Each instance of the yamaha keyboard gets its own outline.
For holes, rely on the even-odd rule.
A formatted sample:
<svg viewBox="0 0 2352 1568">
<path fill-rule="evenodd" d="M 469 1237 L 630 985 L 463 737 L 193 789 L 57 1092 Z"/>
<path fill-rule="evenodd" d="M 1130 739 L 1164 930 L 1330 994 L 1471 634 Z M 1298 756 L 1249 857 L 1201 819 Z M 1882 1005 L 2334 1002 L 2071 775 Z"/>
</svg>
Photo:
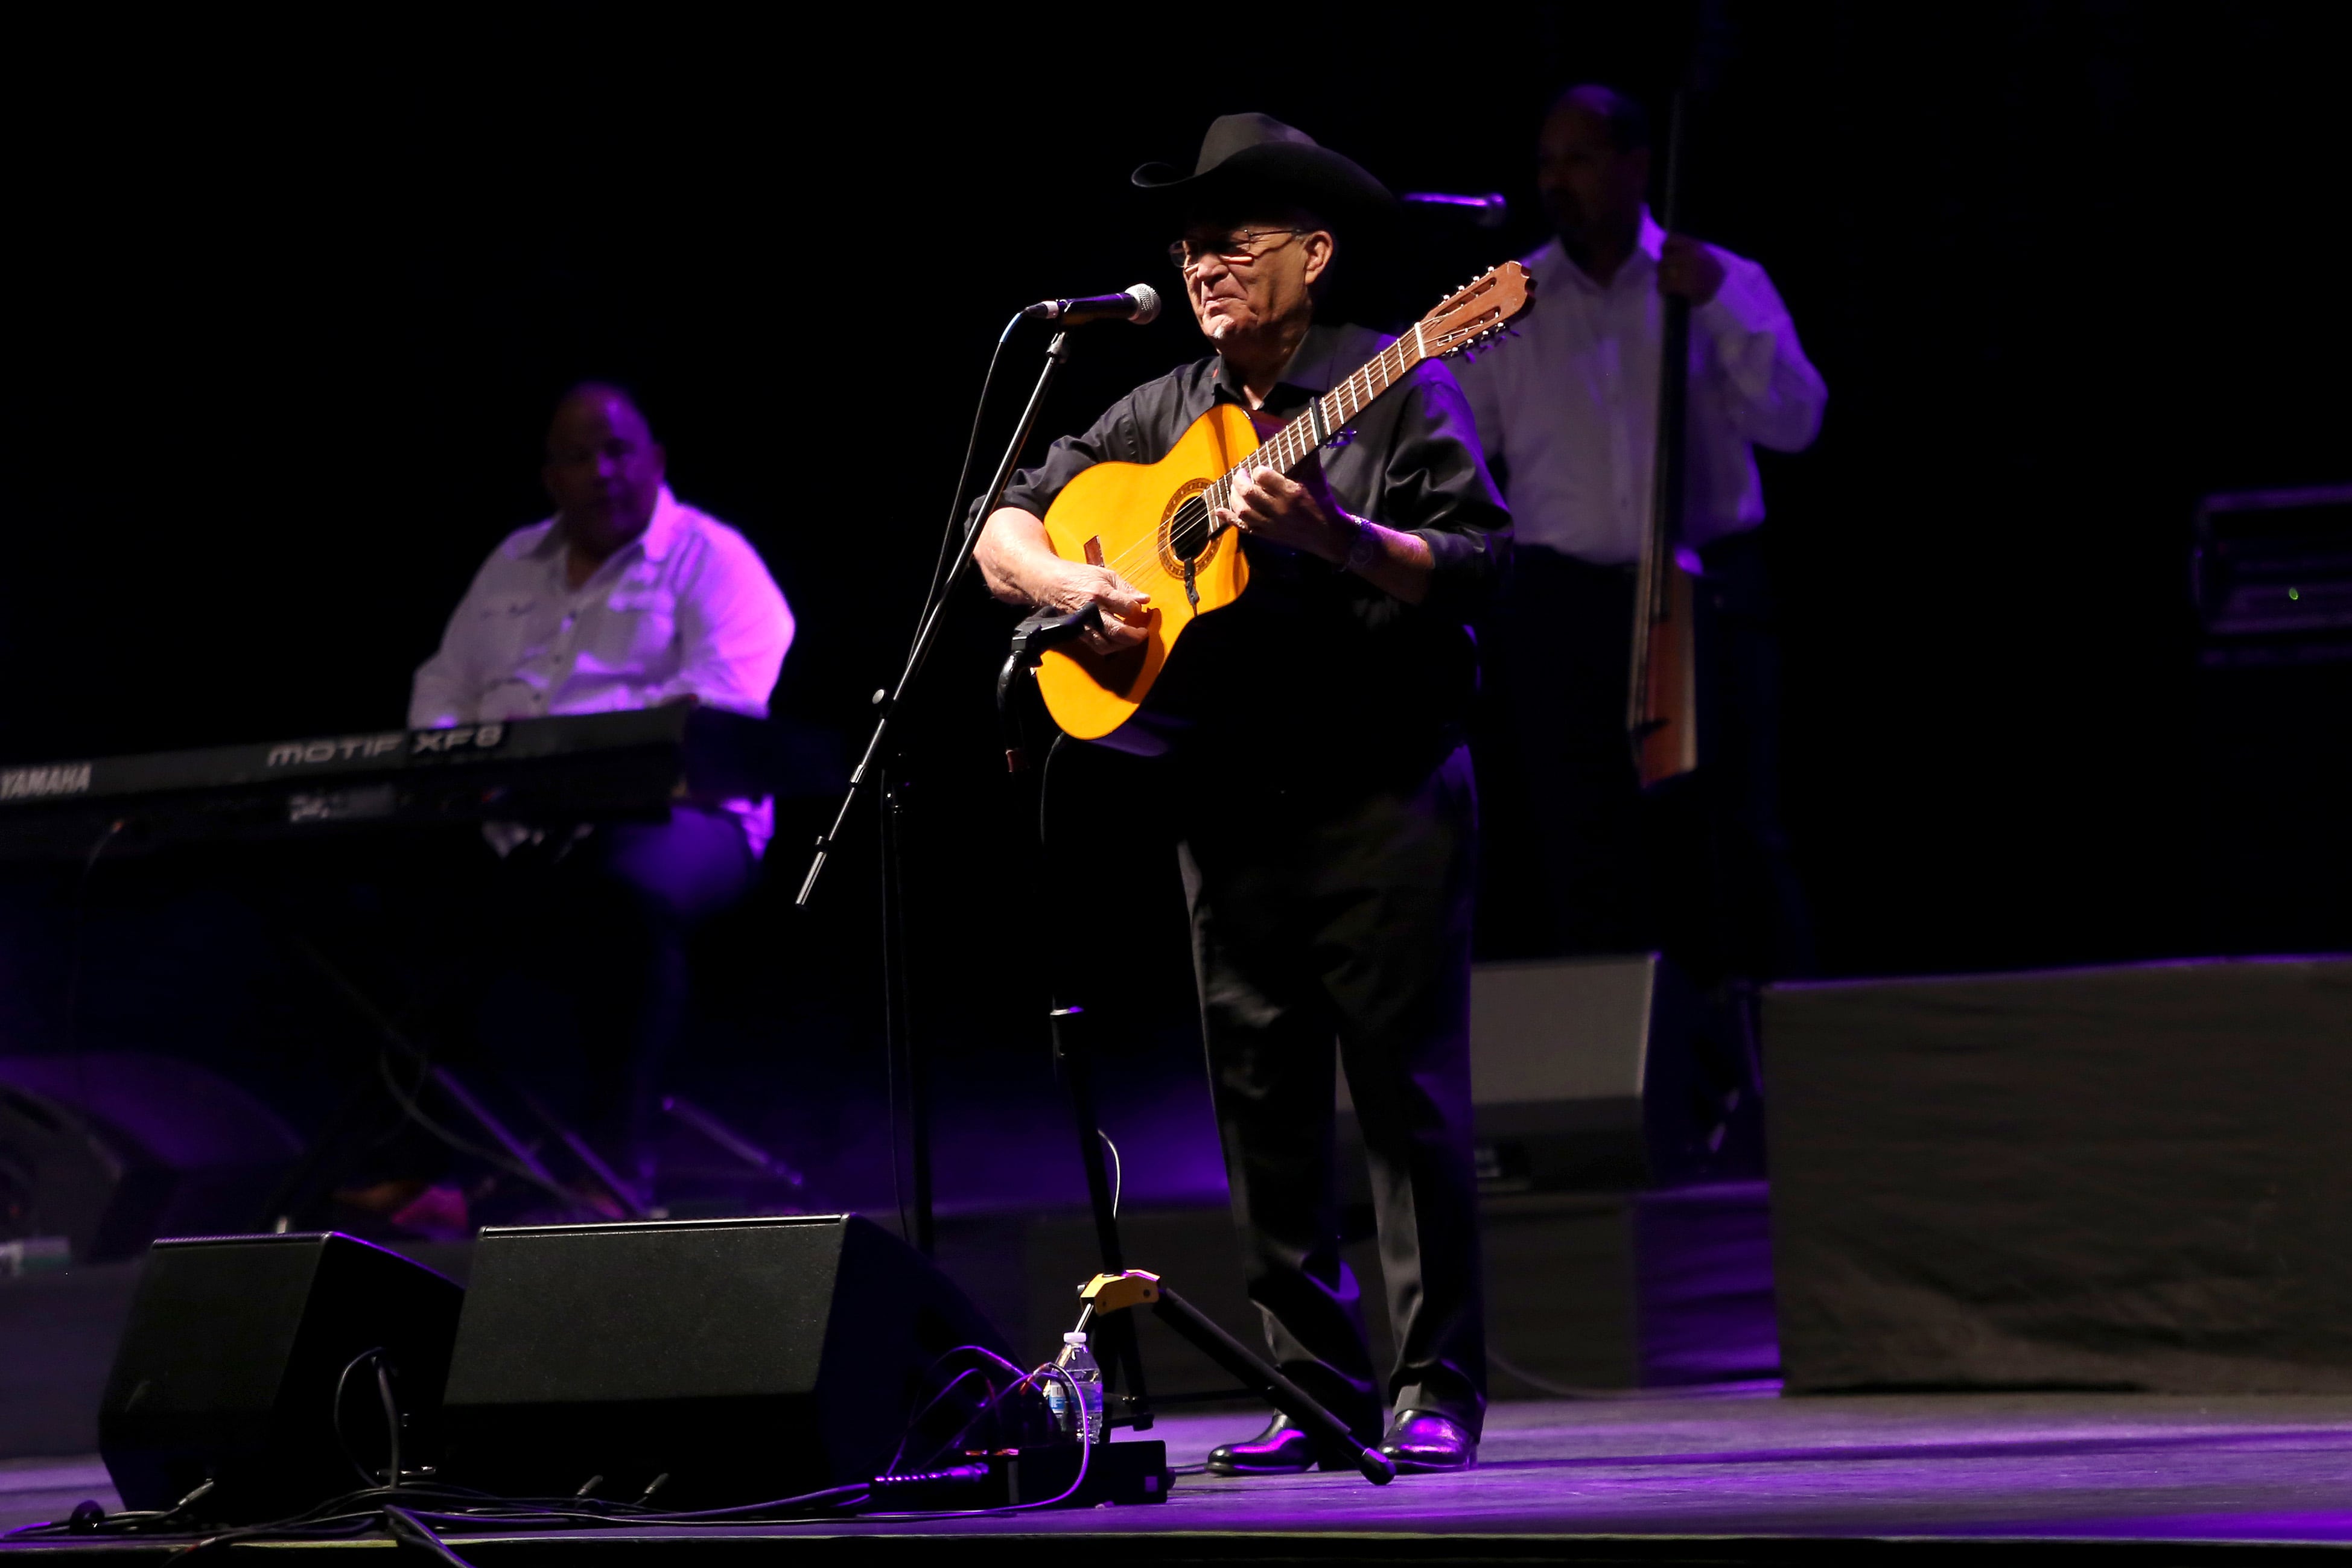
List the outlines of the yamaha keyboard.
<svg viewBox="0 0 2352 1568">
<path fill-rule="evenodd" d="M 782 721 L 761 721 L 714 708 L 677 705 L 643 710 L 536 718 L 427 730 L 405 729 L 0 768 L 0 859 L 78 856 L 175 841 L 284 836 L 339 828 L 493 820 L 556 823 L 657 817 L 675 802 L 801 796 L 836 789 L 844 779 L 835 737 Z"/>
</svg>

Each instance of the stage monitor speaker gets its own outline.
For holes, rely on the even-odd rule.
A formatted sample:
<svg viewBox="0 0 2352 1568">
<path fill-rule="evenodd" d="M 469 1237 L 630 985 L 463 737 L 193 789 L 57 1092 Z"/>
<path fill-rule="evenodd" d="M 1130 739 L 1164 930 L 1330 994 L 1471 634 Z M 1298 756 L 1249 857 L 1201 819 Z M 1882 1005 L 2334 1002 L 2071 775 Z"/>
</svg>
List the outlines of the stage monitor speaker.
<svg viewBox="0 0 2352 1568">
<path fill-rule="evenodd" d="M 2184 1394 L 2352 1394 L 2352 1186 L 2351 958 L 2212 960 L 2093 969 L 1775 987 L 1764 1004 L 1772 1146 L 1771 1229 L 1782 1354 L 1790 1389 L 2091 1387 Z"/>
<path fill-rule="evenodd" d="M 278 1182 L 302 1151 L 299 1142 L 275 1114 L 236 1084 L 191 1062 L 143 1051 L 91 1051 L 76 1054 L 0 1059 L 0 1239 L 63 1237 L 78 1262 L 132 1258 L 158 1236 L 241 1231 L 266 1222 L 263 1208 Z"/>
<path fill-rule="evenodd" d="M 1755 1178 L 1762 1174 L 1761 1122 L 1753 1063 L 1734 1003 L 1703 998 L 1657 954 L 1483 964 L 1472 975 L 1471 1062 L 1478 1176 L 1483 1191 L 1603 1191 Z M 1343 1073 L 1339 1090 L 1343 1144 L 1360 1144 Z"/>
<path fill-rule="evenodd" d="M 449 1481 L 509 1496 L 572 1495 L 593 1480 L 598 1497 L 632 1500 L 666 1475 L 657 1500 L 679 1508 L 743 1504 L 870 1479 L 889 1465 L 935 1362 L 965 1344 L 1011 1357 L 1000 1336 L 929 1260 L 861 1217 L 839 1215 L 485 1228 L 479 1239 L 446 1390 Z"/>
<path fill-rule="evenodd" d="M 209 1479 L 215 1485 L 194 1511 L 199 1519 L 247 1523 L 287 1516 L 361 1487 L 389 1464 L 387 1417 L 370 1351 L 380 1350 L 395 1404 L 403 1413 L 401 1467 L 411 1470 L 437 1446 L 436 1407 L 456 1333 L 463 1290 L 436 1272 L 372 1244 L 333 1232 L 159 1240 L 149 1252 L 100 1406 L 100 1450 L 126 1507 L 168 1509 Z"/>
</svg>

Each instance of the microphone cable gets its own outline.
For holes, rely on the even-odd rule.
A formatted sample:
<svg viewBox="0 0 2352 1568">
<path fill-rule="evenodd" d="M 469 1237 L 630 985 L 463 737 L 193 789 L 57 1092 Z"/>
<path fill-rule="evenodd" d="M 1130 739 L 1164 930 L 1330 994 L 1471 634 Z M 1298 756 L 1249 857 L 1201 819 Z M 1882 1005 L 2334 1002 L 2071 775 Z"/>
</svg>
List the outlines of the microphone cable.
<svg viewBox="0 0 2352 1568">
<path fill-rule="evenodd" d="M 916 622 L 919 631 L 949 585 L 944 580 L 967 528 L 982 526 L 986 519 L 974 519 L 967 526 L 962 518 L 984 416 L 1003 349 L 1025 317 L 1025 311 L 1015 312 L 999 337 L 990 357 L 973 416 L 961 468 L 933 573 Z"/>
<path fill-rule="evenodd" d="M 1013 314 L 992 349 L 975 405 L 966 446 L 932 573 L 915 622 L 917 639 L 948 590 L 948 570 L 961 547 L 966 528 L 982 527 L 986 519 L 972 519 L 968 526 L 962 517 L 985 414 L 1004 347 L 1025 318 L 1025 308 Z M 891 1051 L 886 1050 L 886 1107 L 893 1195 L 899 1219 L 901 1238 L 911 1239 L 912 1234 L 900 1182 L 900 1132 L 896 1063 Z"/>
</svg>

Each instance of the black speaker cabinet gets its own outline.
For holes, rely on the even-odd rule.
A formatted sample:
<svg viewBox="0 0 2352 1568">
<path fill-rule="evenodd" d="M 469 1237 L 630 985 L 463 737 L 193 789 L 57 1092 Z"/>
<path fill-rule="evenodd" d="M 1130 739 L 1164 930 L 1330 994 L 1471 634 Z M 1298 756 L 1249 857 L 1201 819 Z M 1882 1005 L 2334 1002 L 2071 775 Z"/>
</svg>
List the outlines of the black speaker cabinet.
<svg viewBox="0 0 2352 1568">
<path fill-rule="evenodd" d="M 267 1203 L 301 1152 L 301 1144 L 276 1115 L 243 1089 L 192 1062 L 138 1051 L 92 1051 L 60 1056 L 0 1058 L 0 1238 L 65 1237 L 76 1261 L 102 1261 L 136 1257 L 157 1236 L 215 1234 L 268 1223 Z"/>
<path fill-rule="evenodd" d="M 1470 1051 L 1478 1179 L 1485 1194 L 1640 1189 L 1757 1179 L 1763 1171 L 1762 1118 L 1753 1055 L 1737 1004 L 1702 996 L 1658 954 L 1480 964 L 1472 975 Z M 1351 1098 L 1343 1073 L 1339 1088 L 1343 1178 L 1350 1202 L 1370 1201 Z"/>
<path fill-rule="evenodd" d="M 126 1507 L 168 1508 L 209 1479 L 216 1484 L 196 1510 L 202 1518 L 243 1523 L 283 1517 L 366 1484 L 357 1466 L 382 1469 L 387 1448 L 384 1415 L 372 1364 L 352 1375 L 338 1435 L 337 1384 L 355 1358 L 379 1347 L 385 1352 L 397 1403 L 408 1415 L 402 1439 L 404 1469 L 436 1447 L 435 1410 L 455 1337 L 463 1290 L 429 1269 L 363 1241 L 331 1233 L 166 1239 L 151 1248 L 100 1406 L 101 1455 Z"/>
<path fill-rule="evenodd" d="M 997 1333 L 926 1259 L 870 1222 L 851 1215 L 485 1228 L 479 1240 L 446 1395 L 450 1482 L 511 1496 L 570 1495 L 600 1476 L 596 1496 L 632 1500 L 666 1475 L 657 1501 L 679 1508 L 752 1502 L 871 1478 L 889 1463 L 933 1362 L 967 1343 L 1009 1355 Z"/>
<path fill-rule="evenodd" d="M 2087 1387 L 2180 1394 L 2352 1394 L 2352 958 L 2209 960 L 2093 969 L 1775 987 L 1765 1002 L 1772 1146 L 1771 1226 L 1781 1350 L 1790 1389 Z"/>
</svg>

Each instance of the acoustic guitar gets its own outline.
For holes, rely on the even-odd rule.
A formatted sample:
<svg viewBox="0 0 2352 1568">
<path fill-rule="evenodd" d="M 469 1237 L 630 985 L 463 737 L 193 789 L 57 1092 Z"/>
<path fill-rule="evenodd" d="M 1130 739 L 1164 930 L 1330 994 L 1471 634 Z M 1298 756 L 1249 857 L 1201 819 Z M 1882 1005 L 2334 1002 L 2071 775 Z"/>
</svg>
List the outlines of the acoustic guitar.
<svg viewBox="0 0 2352 1568">
<path fill-rule="evenodd" d="M 1490 340 L 1530 304 L 1536 280 L 1516 260 L 1496 267 L 1447 298 L 1396 340 L 1261 443 L 1249 413 L 1237 404 L 1217 403 L 1192 423 L 1165 457 L 1150 465 L 1103 462 L 1081 471 L 1060 493 L 1043 521 L 1056 555 L 1109 568 L 1150 598 L 1144 643 L 1110 655 L 1066 646 L 1045 653 L 1036 673 L 1041 695 L 1057 725 L 1071 737 L 1137 751 L 1160 748 L 1147 722 L 1139 724 L 1155 684 L 1192 620 L 1233 603 L 1248 586 L 1247 562 L 1230 526 L 1217 520 L 1244 470 L 1268 466 L 1287 474 L 1321 447 L 1348 439 L 1349 421 L 1426 360 L 1443 358 Z"/>
</svg>

